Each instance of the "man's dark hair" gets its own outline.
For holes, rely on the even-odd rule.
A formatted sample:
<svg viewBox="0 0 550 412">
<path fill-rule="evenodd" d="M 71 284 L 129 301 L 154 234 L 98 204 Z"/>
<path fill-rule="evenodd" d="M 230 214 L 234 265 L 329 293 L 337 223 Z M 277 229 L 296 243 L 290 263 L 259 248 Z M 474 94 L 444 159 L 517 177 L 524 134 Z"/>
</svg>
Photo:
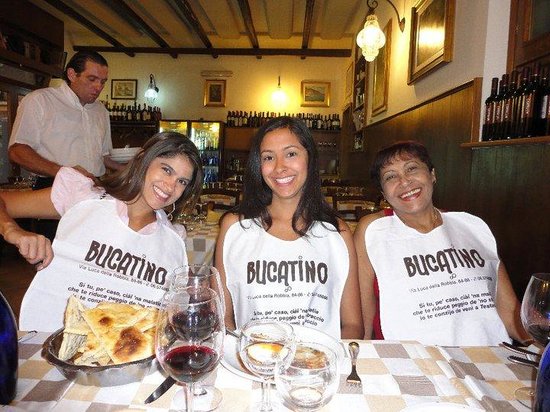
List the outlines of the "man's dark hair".
<svg viewBox="0 0 550 412">
<path fill-rule="evenodd" d="M 73 55 L 67 64 L 63 73 L 63 78 L 70 86 L 70 81 L 67 75 L 68 68 L 71 68 L 78 74 L 82 73 L 85 69 L 86 62 L 91 61 L 100 65 L 108 67 L 108 63 L 104 57 L 98 53 L 93 51 L 80 51 Z"/>
</svg>

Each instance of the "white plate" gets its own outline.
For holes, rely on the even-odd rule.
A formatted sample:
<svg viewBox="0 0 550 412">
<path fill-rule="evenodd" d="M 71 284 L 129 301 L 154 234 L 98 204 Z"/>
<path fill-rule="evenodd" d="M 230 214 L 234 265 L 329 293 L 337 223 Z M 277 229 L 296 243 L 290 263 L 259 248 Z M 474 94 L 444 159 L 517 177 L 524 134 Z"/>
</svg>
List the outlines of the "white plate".
<svg viewBox="0 0 550 412">
<path fill-rule="evenodd" d="M 260 382 L 261 379 L 252 374 L 247 370 L 242 365 L 238 351 L 238 339 L 230 335 L 226 335 L 224 342 L 224 355 L 221 363 L 226 369 L 235 374 L 242 377 Z M 297 325 L 292 325 L 298 341 L 303 342 L 314 342 L 323 344 L 334 350 L 338 357 L 339 363 L 344 359 L 346 355 L 342 346 L 339 341 L 321 331 L 308 327 Z"/>
<path fill-rule="evenodd" d="M 427 403 L 421 403 L 410 406 L 405 408 L 400 411 L 402 412 L 483 412 L 483 409 L 476 408 L 468 405 L 466 405 L 448 402 L 431 402 Z"/>
</svg>

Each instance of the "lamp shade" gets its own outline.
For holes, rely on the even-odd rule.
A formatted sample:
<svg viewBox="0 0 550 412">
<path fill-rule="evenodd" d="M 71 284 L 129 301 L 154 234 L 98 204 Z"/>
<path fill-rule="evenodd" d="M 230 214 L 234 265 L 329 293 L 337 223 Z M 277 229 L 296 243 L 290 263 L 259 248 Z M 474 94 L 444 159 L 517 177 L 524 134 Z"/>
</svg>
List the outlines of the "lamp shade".
<svg viewBox="0 0 550 412">
<path fill-rule="evenodd" d="M 153 74 L 150 74 L 150 81 L 147 89 L 145 92 L 144 96 L 148 101 L 152 103 L 158 96 L 158 92 L 159 90 L 156 84 Z"/>
<path fill-rule="evenodd" d="M 364 56 L 367 61 L 373 61 L 378 54 L 378 49 L 384 46 L 386 40 L 385 36 L 378 23 L 376 15 L 374 13 L 367 16 L 364 27 L 358 34 L 356 40 L 357 44 L 362 50 Z"/>
</svg>

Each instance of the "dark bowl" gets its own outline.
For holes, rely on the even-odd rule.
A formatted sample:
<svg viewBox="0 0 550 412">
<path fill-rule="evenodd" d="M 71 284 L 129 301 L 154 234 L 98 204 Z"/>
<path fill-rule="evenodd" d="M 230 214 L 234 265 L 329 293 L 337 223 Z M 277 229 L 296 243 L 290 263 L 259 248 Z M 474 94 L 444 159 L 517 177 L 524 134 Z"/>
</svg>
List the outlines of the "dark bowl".
<svg viewBox="0 0 550 412">
<path fill-rule="evenodd" d="M 101 387 L 116 386 L 141 381 L 150 369 L 155 356 L 153 355 L 144 359 L 116 365 L 96 366 L 91 366 L 77 365 L 61 360 L 57 357 L 63 337 L 63 329 L 59 329 L 47 338 L 43 345 L 41 355 L 48 362 L 53 365 L 62 373 L 64 377 L 77 383 L 84 385 L 91 385 Z"/>
</svg>

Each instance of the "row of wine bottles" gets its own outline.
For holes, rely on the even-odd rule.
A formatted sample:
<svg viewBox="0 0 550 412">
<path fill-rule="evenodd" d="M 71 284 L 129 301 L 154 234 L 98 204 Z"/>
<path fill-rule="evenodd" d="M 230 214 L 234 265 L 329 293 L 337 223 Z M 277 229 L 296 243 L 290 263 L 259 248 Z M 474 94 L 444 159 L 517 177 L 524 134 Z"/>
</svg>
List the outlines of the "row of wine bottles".
<svg viewBox="0 0 550 412">
<path fill-rule="evenodd" d="M 108 101 L 103 101 L 104 104 L 109 113 L 110 121 L 160 121 L 162 118 L 162 113 L 160 107 L 154 106 L 154 108 L 143 103 L 143 109 L 141 104 L 136 104 L 135 101 L 133 105 L 129 104 L 117 104 L 116 102 L 112 104 Z"/>
<path fill-rule="evenodd" d="M 254 128 L 259 127 L 266 123 L 269 120 L 275 117 L 281 116 L 281 113 L 276 114 L 275 112 L 261 112 L 233 111 L 229 111 L 227 115 L 226 124 L 230 127 L 250 127 Z M 299 113 L 295 114 L 288 114 L 288 116 L 297 117 L 303 120 L 308 128 L 316 130 L 340 130 L 341 126 L 339 114 L 334 113 L 334 114 L 325 115 L 309 113 Z M 288 113 L 284 113 L 285 117 Z"/>
<path fill-rule="evenodd" d="M 521 72 L 513 71 L 509 74 L 503 74 L 500 80 L 496 77 L 492 79 L 491 95 L 485 100 L 485 113 L 482 134 L 482 141 L 488 141 L 550 135 L 550 94 L 549 67 L 543 67 L 542 74 L 538 63 L 533 69 L 532 74 L 530 67 L 525 67 Z"/>
</svg>

